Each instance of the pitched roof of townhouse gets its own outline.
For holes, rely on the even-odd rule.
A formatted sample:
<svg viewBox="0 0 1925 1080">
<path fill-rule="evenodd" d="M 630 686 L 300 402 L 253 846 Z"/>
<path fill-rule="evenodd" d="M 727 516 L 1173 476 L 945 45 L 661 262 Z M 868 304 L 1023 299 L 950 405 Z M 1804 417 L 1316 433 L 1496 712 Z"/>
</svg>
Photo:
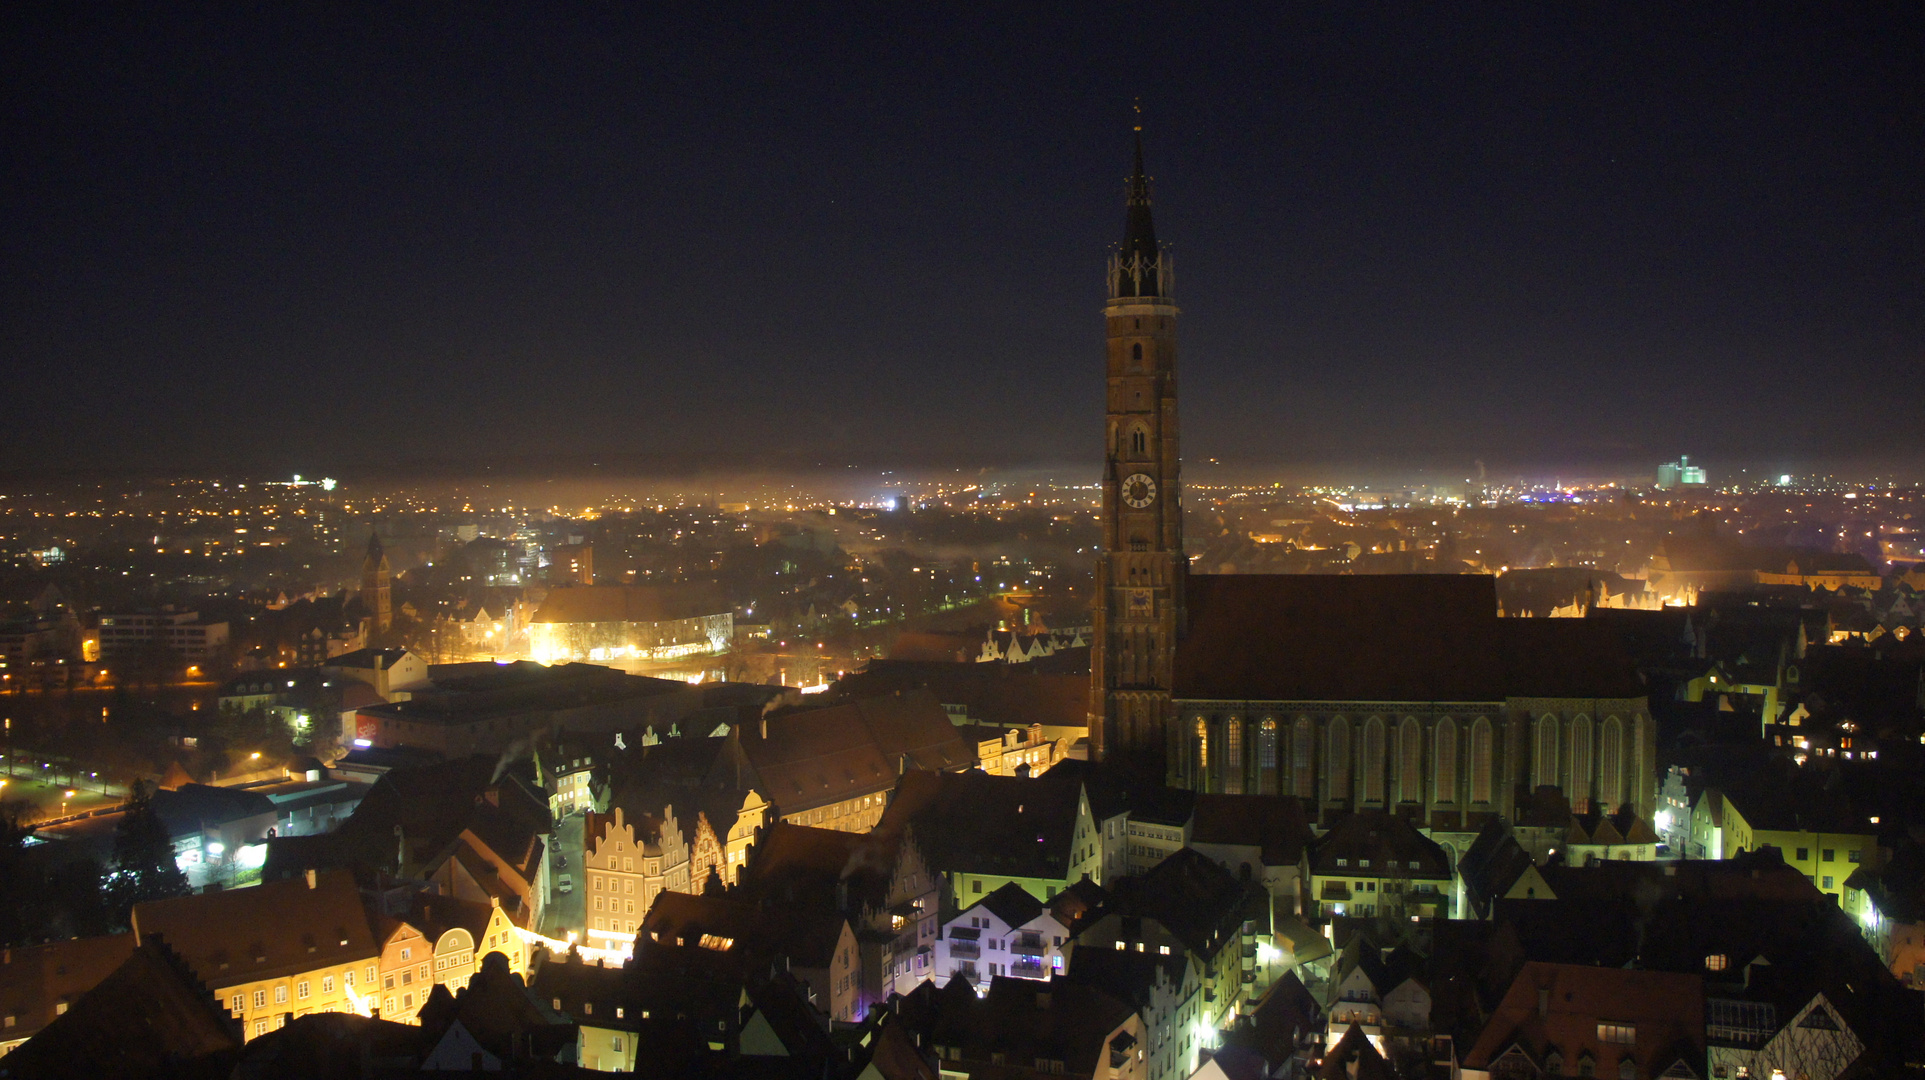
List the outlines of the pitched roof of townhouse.
<svg viewBox="0 0 1925 1080">
<path fill-rule="evenodd" d="M 1051 772 L 1036 778 L 1000 777 L 976 771 L 955 774 L 912 771 L 902 776 L 878 829 L 898 830 L 912 826 L 918 843 L 932 868 L 944 872 L 1064 880 L 1070 872 L 1073 840 L 1084 790 L 1079 780 L 1055 778 Z"/>
<path fill-rule="evenodd" d="M 422 933 L 431 944 L 436 943 L 449 931 L 457 928 L 467 931 L 478 954 L 486 952 L 483 944 L 486 929 L 495 910 L 494 905 L 423 891 L 414 894 L 403 920 Z"/>
<path fill-rule="evenodd" d="M 520 976 L 512 971 L 506 956 L 493 952 L 483 959 L 475 975 L 459 993 L 451 996 L 443 983 L 437 983 L 417 1016 L 423 1030 L 438 1037 L 458 1020 L 480 1045 L 496 1056 L 509 1059 L 514 1042 L 538 1037 L 560 1042 L 560 1026 L 570 1024 L 569 1018 L 532 994 Z M 568 1042 L 573 1043 L 572 1027 L 568 1032 Z"/>
<path fill-rule="evenodd" d="M 701 947 L 735 957 L 750 965 L 782 958 L 804 967 L 828 968 L 847 922 L 839 915 L 819 909 L 756 904 L 725 897 L 664 892 L 657 895 L 642 923 L 642 932 L 664 947 L 687 948 Z M 703 944 L 704 935 L 727 940 L 727 945 Z"/>
<path fill-rule="evenodd" d="M 316 871 L 312 887 L 304 876 L 268 882 L 253 887 L 198 894 L 137 904 L 132 911 L 133 930 L 142 941 L 157 935 L 211 987 L 289 975 L 337 963 L 347 963 L 375 955 L 378 950 L 352 874 L 342 870 Z"/>
<path fill-rule="evenodd" d="M 973 994 L 939 994 L 937 999 L 941 1012 L 938 1039 L 961 1046 L 964 1058 L 980 1061 L 997 1052 L 1020 1064 L 1042 1059 L 1063 1061 L 1063 1072 L 1074 1075 L 1100 1075 L 1107 1071 L 1107 1044 L 1112 1032 L 1129 1021 L 1136 1011 L 1131 1004 L 1091 984 L 1058 980 L 1047 983 L 998 975 L 991 979 L 986 994 L 978 1001 Z"/>
<path fill-rule="evenodd" d="M 105 979 L 134 952 L 135 941 L 132 933 L 122 933 L 4 949 L 4 961 L 0 963 L 0 1014 L 12 1019 L 12 1025 L 3 1036 L 10 1040 L 30 1034 L 56 1019 L 61 1006 L 70 1004 Z"/>
<path fill-rule="evenodd" d="M 204 1067 L 207 1074 L 225 1074 L 228 1062 L 241 1045 L 240 1029 L 202 981 L 160 941 L 149 940 L 132 952 L 97 984 L 28 1041 L 0 1059 L 0 1077 L 90 1076 L 104 1080 L 138 1080 L 190 1062 Z"/>
<path fill-rule="evenodd" d="M 1588 1052 L 1599 1064 L 1600 1075 L 1615 1064 L 1624 1051 L 1621 1044 L 1607 1044 L 1600 1039 L 1600 1020 L 1635 1026 L 1636 1042 L 1630 1046 L 1641 1075 L 1659 1075 L 1677 1059 L 1681 1043 L 1695 1052 L 1701 1066 L 1704 1046 L 1703 983 L 1698 975 L 1593 966 L 1527 962 L 1463 1058 L 1467 1067 L 1485 1068 L 1517 1043 L 1540 1062 L 1553 1048 L 1569 1062 Z"/>
<path fill-rule="evenodd" d="M 1487 913 L 1492 902 L 1511 888 L 1535 863 L 1501 821 L 1494 819 L 1482 829 L 1465 855 L 1459 862 L 1459 876 L 1472 907 L 1476 912 Z"/>
<path fill-rule="evenodd" d="M 1191 838 L 1192 844 L 1214 844 L 1257 847 L 1265 866 L 1293 865 L 1299 862 L 1305 847 L 1314 840 L 1314 834 L 1304 814 L 1301 801 L 1293 797 L 1260 795 L 1197 794 Z"/>
<path fill-rule="evenodd" d="M 1412 824 L 1400 817 L 1379 811 L 1367 811 L 1347 815 L 1314 844 L 1310 871 L 1317 875 L 1400 876 L 1423 879 L 1447 879 L 1453 876 L 1453 868 L 1446 850 L 1420 833 Z"/>
<path fill-rule="evenodd" d="M 1872 836 L 1877 831 L 1865 817 L 1856 811 L 1844 791 L 1827 789 L 1798 776 L 1790 783 L 1775 782 L 1771 777 L 1754 774 L 1728 783 L 1719 789 L 1725 801 L 1742 816 L 1746 824 L 1756 831 L 1819 832 Z"/>
<path fill-rule="evenodd" d="M 1223 1034 L 1224 1045 L 1247 1048 L 1259 1054 L 1273 1069 L 1292 1056 L 1312 1033 L 1323 1030 L 1323 1011 L 1314 997 L 1299 979 L 1295 970 L 1285 973 L 1259 1001 L 1255 1010 L 1246 1017 L 1239 1017 L 1237 1024 Z"/>
<path fill-rule="evenodd" d="M 1026 925 L 1045 912 L 1044 904 L 1019 884 L 1012 882 L 1004 885 L 984 896 L 958 914 L 960 918 L 980 908 L 992 914 L 1006 926 L 1013 929 Z"/>
<path fill-rule="evenodd" d="M 588 1022 L 603 1026 L 628 1027 L 641 1023 L 639 1014 L 632 1018 L 616 1014 L 625 997 L 624 990 L 625 975 L 622 966 L 587 962 L 574 952 L 551 957 L 532 973 L 528 985 L 536 999 L 549 1002 L 550 1007 L 573 1018 L 578 1022 Z"/>
<path fill-rule="evenodd" d="M 1250 907 L 1265 895 L 1261 886 L 1243 881 L 1200 852 L 1186 847 L 1171 854 L 1143 875 L 1118 880 L 1112 888 L 1108 910 L 1128 917 L 1152 918 L 1184 944 L 1185 948 L 1206 958 L 1214 956 L 1228 941 L 1231 933 L 1244 921 Z"/>
</svg>

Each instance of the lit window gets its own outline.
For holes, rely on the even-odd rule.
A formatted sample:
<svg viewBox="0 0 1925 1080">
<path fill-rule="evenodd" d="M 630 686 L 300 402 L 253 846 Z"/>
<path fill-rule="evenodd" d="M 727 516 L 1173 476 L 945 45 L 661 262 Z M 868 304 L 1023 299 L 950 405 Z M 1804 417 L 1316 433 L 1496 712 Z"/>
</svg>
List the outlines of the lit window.
<svg viewBox="0 0 1925 1080">
<path fill-rule="evenodd" d="M 1725 971 L 1728 966 L 1728 957 L 1723 954 L 1714 954 L 1706 956 L 1705 963 L 1706 969 L 1710 971 Z"/>
</svg>

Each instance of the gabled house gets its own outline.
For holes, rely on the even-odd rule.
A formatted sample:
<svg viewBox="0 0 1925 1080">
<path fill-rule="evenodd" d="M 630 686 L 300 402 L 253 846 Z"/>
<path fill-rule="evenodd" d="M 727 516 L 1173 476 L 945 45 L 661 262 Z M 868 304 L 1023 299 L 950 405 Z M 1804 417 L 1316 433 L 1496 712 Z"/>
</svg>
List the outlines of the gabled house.
<svg viewBox="0 0 1925 1080">
<path fill-rule="evenodd" d="M 936 982 L 941 986 L 956 977 L 978 985 L 998 976 L 1046 980 L 1064 972 L 1069 936 L 1067 928 L 1057 919 L 1054 912 L 1017 883 L 1002 886 L 944 922 L 936 946 L 934 964 Z"/>
</svg>

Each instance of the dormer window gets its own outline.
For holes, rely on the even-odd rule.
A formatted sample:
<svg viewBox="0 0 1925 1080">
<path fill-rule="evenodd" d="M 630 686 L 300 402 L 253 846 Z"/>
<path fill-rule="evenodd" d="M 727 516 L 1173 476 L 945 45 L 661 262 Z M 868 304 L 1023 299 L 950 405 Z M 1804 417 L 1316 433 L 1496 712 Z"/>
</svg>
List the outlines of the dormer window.
<svg viewBox="0 0 1925 1080">
<path fill-rule="evenodd" d="M 1707 971 L 1723 971 L 1727 969 L 1730 963 L 1726 954 L 1712 954 L 1705 957 L 1705 967 Z"/>
</svg>

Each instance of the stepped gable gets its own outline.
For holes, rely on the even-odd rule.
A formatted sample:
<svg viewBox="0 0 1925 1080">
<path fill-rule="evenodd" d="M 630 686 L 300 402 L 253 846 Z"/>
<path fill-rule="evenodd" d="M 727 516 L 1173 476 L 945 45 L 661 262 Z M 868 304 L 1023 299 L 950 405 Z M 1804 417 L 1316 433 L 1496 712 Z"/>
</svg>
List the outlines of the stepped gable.
<svg viewBox="0 0 1925 1080">
<path fill-rule="evenodd" d="M 0 1077 L 86 1076 L 98 1080 L 139 1080 L 158 1075 L 225 1077 L 242 1042 L 238 1025 L 159 935 L 150 935 L 123 963 L 40 1032 L 0 1060 Z"/>
<path fill-rule="evenodd" d="M 1482 575 L 1191 575 L 1186 581 L 1187 636 L 1177 645 L 1173 697 L 1190 700 L 1337 701 L 1500 701 L 1506 696 L 1505 668 L 1495 646 L 1496 602 L 1493 578 Z"/>
</svg>

